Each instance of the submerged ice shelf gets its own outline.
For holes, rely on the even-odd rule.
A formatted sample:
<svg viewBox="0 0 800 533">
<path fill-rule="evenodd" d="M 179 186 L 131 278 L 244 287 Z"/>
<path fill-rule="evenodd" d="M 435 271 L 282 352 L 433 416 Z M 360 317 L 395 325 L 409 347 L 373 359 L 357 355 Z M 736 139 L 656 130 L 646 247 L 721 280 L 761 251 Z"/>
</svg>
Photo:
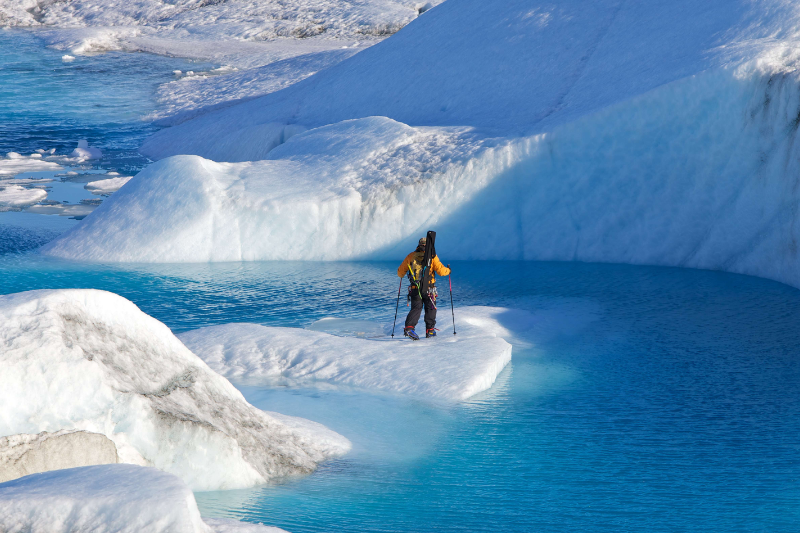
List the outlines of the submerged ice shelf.
<svg viewBox="0 0 800 533">
<path fill-rule="evenodd" d="M 97 290 L 55 290 L 26 292 L 0 297 L 0 340 L 6 348 L 0 354 L 0 403 L 4 406 L 0 435 L 79 429 L 103 434 L 115 443 L 121 462 L 154 466 L 178 475 L 195 490 L 245 487 L 260 484 L 274 478 L 312 472 L 320 461 L 343 454 L 350 448 L 347 439 L 314 422 L 261 411 L 251 406 L 227 380 L 212 371 L 177 339 L 166 326 L 147 315 L 121 296 Z"/>
<path fill-rule="evenodd" d="M 393 340 L 384 328 L 372 327 L 372 331 L 384 329 L 381 337 L 356 338 L 297 328 L 268 327 L 255 324 L 232 324 L 203 328 L 178 335 L 179 339 L 214 370 L 237 383 L 267 385 L 283 382 L 298 383 L 325 382 L 363 389 L 401 393 L 420 397 L 447 400 L 463 400 L 490 388 L 503 368 L 511 361 L 511 344 L 502 338 L 513 334 L 501 324 L 512 320 L 519 332 L 534 328 L 538 317 L 523 311 L 486 307 L 464 307 L 457 309 L 457 335 L 446 329 L 447 320 L 442 319 L 440 326 L 443 330 L 438 337 L 414 342 L 402 336 L 402 319 Z M 322 321 L 311 328 L 326 327 L 330 331 L 331 321 Z M 362 323 L 354 329 L 365 329 Z M 345 323 L 345 330 L 353 330 Z"/>
</svg>

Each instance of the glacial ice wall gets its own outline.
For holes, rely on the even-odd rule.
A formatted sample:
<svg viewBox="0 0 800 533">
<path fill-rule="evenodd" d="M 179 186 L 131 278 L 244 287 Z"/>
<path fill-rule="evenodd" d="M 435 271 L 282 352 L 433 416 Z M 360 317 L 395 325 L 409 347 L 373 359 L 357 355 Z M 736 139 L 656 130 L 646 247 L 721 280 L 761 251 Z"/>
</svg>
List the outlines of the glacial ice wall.
<svg viewBox="0 0 800 533">
<path fill-rule="evenodd" d="M 149 167 L 77 228 L 44 248 L 46 253 L 75 259 L 117 261 L 207 261 L 307 259 L 395 258 L 430 227 L 439 230 L 439 253 L 453 259 L 571 260 L 664 265 L 717 269 L 760 276 L 800 286 L 795 228 L 800 154 L 796 142 L 800 111 L 800 77 L 793 70 L 794 54 L 790 49 L 737 68 L 720 68 L 675 82 L 541 134 L 517 139 L 486 139 L 452 128 L 412 128 L 381 117 L 348 121 L 296 135 L 269 153 L 270 160 L 246 163 L 216 163 L 192 156 L 171 157 Z"/>
</svg>

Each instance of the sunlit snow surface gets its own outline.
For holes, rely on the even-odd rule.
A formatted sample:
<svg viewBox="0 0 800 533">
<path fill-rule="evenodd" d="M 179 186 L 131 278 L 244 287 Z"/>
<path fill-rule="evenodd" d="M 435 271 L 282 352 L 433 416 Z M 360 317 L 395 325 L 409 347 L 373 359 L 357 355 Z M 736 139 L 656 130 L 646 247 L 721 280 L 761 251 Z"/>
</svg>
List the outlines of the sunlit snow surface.
<svg viewBox="0 0 800 533">
<path fill-rule="evenodd" d="M 217 372 L 237 383 L 269 385 L 284 382 L 294 383 L 326 382 L 364 389 L 403 393 L 420 397 L 450 400 L 463 400 L 491 387 L 497 376 L 511 360 L 511 345 L 503 339 L 513 334 L 501 325 L 498 316 L 514 322 L 523 330 L 533 329 L 539 320 L 530 313 L 500 308 L 459 307 L 456 327 L 461 332 L 457 335 L 447 328 L 437 337 L 417 343 L 402 336 L 403 320 L 397 330 L 395 339 L 385 332 L 381 337 L 356 338 L 294 328 L 267 327 L 254 324 L 231 324 L 200 329 L 180 335 L 181 341 Z"/>
<path fill-rule="evenodd" d="M 39 474 L 0 484 L 0 530 L 12 532 L 24 531 L 35 533 L 70 533 L 78 531 L 97 531 L 123 533 L 281 533 L 280 529 L 222 519 L 202 520 L 194 497 L 188 486 L 175 476 L 156 469 L 131 465 L 105 465 L 61 470 Z"/>
</svg>

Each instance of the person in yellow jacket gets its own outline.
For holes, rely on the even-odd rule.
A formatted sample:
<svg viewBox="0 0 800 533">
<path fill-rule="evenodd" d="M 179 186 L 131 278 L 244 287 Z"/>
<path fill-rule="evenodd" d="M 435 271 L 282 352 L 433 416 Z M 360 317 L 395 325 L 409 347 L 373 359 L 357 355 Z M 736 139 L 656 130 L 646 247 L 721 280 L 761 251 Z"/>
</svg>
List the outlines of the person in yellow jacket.
<svg viewBox="0 0 800 533">
<path fill-rule="evenodd" d="M 418 248 L 404 259 L 397 271 L 399 278 L 408 275 L 410 283 L 408 298 L 411 307 L 405 322 L 404 335 L 410 337 L 414 340 L 418 340 L 419 336 L 415 333 L 415 328 L 419 320 L 423 307 L 425 311 L 424 319 L 426 326 L 426 337 L 432 337 L 436 335 L 435 325 L 436 321 L 436 303 L 435 273 L 445 277 L 450 274 L 451 270 L 443 265 L 437 255 L 432 258 L 431 265 L 430 280 L 428 284 L 428 289 L 424 294 L 421 288 L 421 277 L 426 244 L 426 237 L 419 240 Z"/>
</svg>

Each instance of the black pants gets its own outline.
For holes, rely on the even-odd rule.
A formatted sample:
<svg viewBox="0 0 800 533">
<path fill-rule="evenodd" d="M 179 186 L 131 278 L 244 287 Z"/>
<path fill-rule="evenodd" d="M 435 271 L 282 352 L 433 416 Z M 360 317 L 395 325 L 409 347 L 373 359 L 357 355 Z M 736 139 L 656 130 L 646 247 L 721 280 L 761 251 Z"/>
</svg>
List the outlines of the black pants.
<svg viewBox="0 0 800 533">
<path fill-rule="evenodd" d="M 424 320 L 426 325 L 426 329 L 434 329 L 436 322 L 436 309 L 433 302 L 428 294 L 423 294 L 421 298 L 417 288 L 413 287 L 409 289 L 410 297 L 410 304 L 411 308 L 407 316 L 405 323 L 405 328 L 415 327 L 418 323 L 424 304 L 425 314 Z"/>
</svg>

